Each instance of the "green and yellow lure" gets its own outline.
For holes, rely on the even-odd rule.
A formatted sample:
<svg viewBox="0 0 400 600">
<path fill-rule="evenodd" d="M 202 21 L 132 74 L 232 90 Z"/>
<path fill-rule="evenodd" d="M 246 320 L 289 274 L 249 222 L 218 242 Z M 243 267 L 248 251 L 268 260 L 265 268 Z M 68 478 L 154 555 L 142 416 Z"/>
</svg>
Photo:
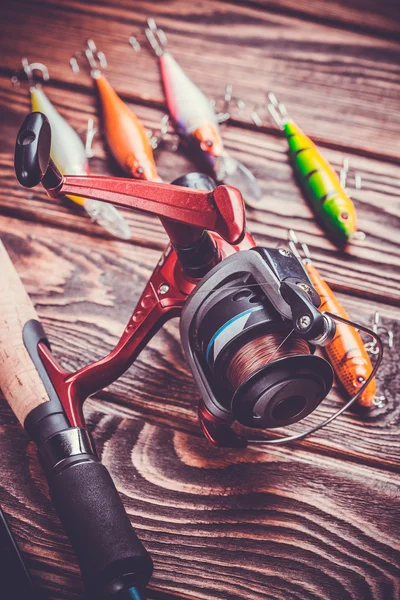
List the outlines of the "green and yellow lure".
<svg viewBox="0 0 400 600">
<path fill-rule="evenodd" d="M 275 96 L 271 95 L 273 99 L 268 108 L 277 125 L 282 129 L 288 142 L 290 157 L 302 188 L 309 202 L 319 219 L 331 234 L 341 243 L 346 243 L 355 239 L 364 239 L 365 234 L 357 230 L 357 219 L 356 212 L 353 202 L 344 188 L 337 174 L 312 141 L 294 122 L 288 115 L 283 104 L 276 102 Z"/>
</svg>

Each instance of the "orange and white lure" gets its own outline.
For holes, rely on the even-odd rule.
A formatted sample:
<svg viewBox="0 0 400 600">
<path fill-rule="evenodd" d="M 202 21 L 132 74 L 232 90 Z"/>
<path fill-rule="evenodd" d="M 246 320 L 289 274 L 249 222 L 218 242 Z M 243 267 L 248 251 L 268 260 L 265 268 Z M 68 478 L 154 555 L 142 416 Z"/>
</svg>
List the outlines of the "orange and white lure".
<svg viewBox="0 0 400 600">
<path fill-rule="evenodd" d="M 165 50 L 166 40 L 165 33 L 155 23 L 154 19 L 147 19 L 148 27 L 145 31 L 148 40 L 152 48 L 159 59 L 160 71 L 169 114 L 179 135 L 184 141 L 187 146 L 203 158 L 217 180 L 236 187 L 242 192 L 244 199 L 251 204 L 261 201 L 262 193 L 256 179 L 249 169 L 236 159 L 229 155 L 224 148 L 217 116 L 205 95 L 186 74 L 170 52 Z"/>
<path fill-rule="evenodd" d="M 332 342 L 324 348 L 338 380 L 350 398 L 362 387 L 372 371 L 372 364 L 361 337 L 356 329 L 343 323 L 336 322 L 336 333 Z M 350 320 L 349 316 L 331 289 L 321 276 L 311 260 L 307 245 L 300 244 L 306 257 L 302 259 L 297 248 L 297 237 L 294 231 L 290 230 L 289 235 L 290 239 L 289 246 L 292 251 L 303 264 L 306 271 L 321 300 L 319 310 L 329 312 Z M 376 396 L 376 381 L 374 377 L 359 397 L 358 402 L 361 406 L 370 407 L 380 403 L 382 399 Z"/>
</svg>

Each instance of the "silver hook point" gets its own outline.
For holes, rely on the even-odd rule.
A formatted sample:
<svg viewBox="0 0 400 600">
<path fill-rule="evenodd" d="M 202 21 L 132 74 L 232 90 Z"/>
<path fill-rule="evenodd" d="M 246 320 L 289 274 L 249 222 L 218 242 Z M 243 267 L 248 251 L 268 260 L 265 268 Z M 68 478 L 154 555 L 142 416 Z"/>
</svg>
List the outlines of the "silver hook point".
<svg viewBox="0 0 400 600">
<path fill-rule="evenodd" d="M 139 52 L 141 49 L 140 43 L 138 42 L 137 38 L 133 35 L 132 34 L 129 38 L 129 43 L 132 47 L 135 52 Z"/>
<path fill-rule="evenodd" d="M 85 153 L 87 158 L 93 158 L 94 156 L 94 152 L 92 148 L 94 136 L 95 136 L 98 130 L 94 126 L 94 119 L 90 117 L 88 120 L 86 133 L 85 146 Z"/>
</svg>

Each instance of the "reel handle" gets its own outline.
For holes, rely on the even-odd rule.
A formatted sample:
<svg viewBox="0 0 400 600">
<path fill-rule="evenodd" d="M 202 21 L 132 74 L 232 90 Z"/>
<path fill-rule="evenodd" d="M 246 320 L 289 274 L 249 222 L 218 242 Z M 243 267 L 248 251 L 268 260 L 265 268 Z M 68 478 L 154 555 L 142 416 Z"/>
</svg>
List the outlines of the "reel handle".
<svg viewBox="0 0 400 600">
<path fill-rule="evenodd" d="M 50 157 L 51 137 L 51 129 L 47 118 L 42 113 L 37 112 L 28 114 L 21 127 L 17 137 L 15 152 L 15 169 L 18 180 L 24 187 L 32 188 L 41 182 L 51 198 L 61 195 L 73 195 L 114 204 L 121 207 L 136 208 L 180 224 L 215 232 L 225 239 L 231 245 L 239 244 L 245 236 L 245 216 L 243 199 L 239 190 L 230 186 L 220 185 L 213 190 L 195 189 L 151 181 L 146 181 L 113 177 L 61 175 Z"/>
<path fill-rule="evenodd" d="M 51 129 L 50 124 L 46 116 L 39 112 L 32 112 L 25 119 L 18 132 L 15 149 L 15 155 L 14 159 L 16 176 L 21 185 L 28 188 L 36 187 L 41 181 L 46 188 L 54 188 L 62 182 L 62 176 L 50 157 L 51 139 Z"/>
</svg>

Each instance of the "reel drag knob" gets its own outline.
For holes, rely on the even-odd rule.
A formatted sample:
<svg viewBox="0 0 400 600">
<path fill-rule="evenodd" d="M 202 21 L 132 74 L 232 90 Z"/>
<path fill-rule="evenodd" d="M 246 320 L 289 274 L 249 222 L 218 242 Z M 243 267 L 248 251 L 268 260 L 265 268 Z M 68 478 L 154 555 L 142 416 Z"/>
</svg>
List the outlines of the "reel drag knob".
<svg viewBox="0 0 400 600">
<path fill-rule="evenodd" d="M 54 164 L 50 157 L 51 139 L 51 131 L 50 124 L 46 116 L 39 112 L 32 112 L 25 119 L 18 133 L 15 149 L 14 163 L 16 175 L 19 182 L 23 187 L 32 188 L 42 182 L 45 188 L 54 188 L 62 182 L 62 176 Z"/>
<path fill-rule="evenodd" d="M 332 386 L 333 376 L 331 367 L 323 358 L 309 354 L 284 357 L 269 363 L 254 373 L 242 383 L 236 391 L 232 399 L 232 413 L 235 420 L 248 427 L 266 429 L 290 425 L 304 418 L 314 411 L 325 397 Z"/>
</svg>

